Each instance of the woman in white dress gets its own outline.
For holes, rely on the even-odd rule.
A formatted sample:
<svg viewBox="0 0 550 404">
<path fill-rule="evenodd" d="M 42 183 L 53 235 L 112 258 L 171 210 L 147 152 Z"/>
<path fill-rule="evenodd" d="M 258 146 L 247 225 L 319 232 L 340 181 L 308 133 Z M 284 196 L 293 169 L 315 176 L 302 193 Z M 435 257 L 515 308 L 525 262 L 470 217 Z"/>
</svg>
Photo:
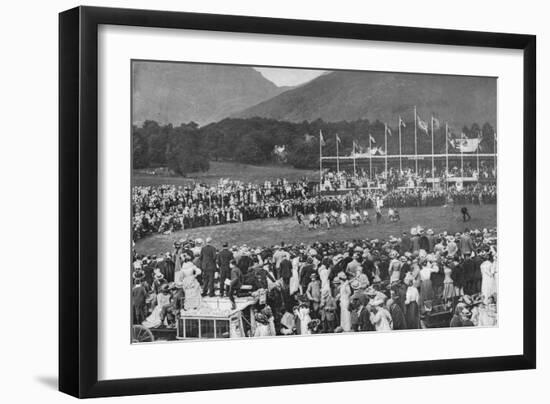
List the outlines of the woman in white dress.
<svg viewBox="0 0 550 404">
<path fill-rule="evenodd" d="M 184 306 L 184 310 L 192 310 L 200 307 L 202 298 L 201 295 L 201 287 L 196 278 L 197 275 L 201 274 L 201 270 L 196 266 L 188 255 L 184 255 L 184 263 L 183 263 L 180 271 L 175 274 L 175 284 L 182 287 L 185 295 Z"/>
<path fill-rule="evenodd" d="M 328 268 L 330 265 L 330 260 L 328 259 L 324 259 L 318 270 L 319 278 L 321 282 L 321 291 L 328 291 L 329 294 L 331 294 L 330 281 L 329 279 L 330 271 Z"/>
<path fill-rule="evenodd" d="M 444 276 L 445 276 L 444 280 L 443 299 L 448 300 L 452 300 L 456 295 L 456 291 L 454 286 L 454 282 L 451 275 L 452 275 L 452 270 L 449 266 L 445 265 L 444 268 Z"/>
<path fill-rule="evenodd" d="M 161 318 L 161 314 L 162 308 L 166 305 L 170 303 L 171 296 L 168 284 L 162 285 L 160 293 L 157 294 L 157 303 L 155 307 L 149 316 L 142 323 L 142 325 L 148 328 L 155 328 L 159 327 L 162 323 Z"/>
<path fill-rule="evenodd" d="M 496 260 L 494 263 L 491 255 L 490 257 L 482 263 L 480 267 L 482 276 L 481 291 L 485 302 L 487 302 L 490 296 L 497 293 L 497 271 Z"/>
<path fill-rule="evenodd" d="M 341 280 L 340 290 L 337 299 L 340 305 L 340 326 L 345 333 L 351 331 L 351 314 L 349 310 L 350 299 L 352 292 L 349 282 L 346 275 L 343 272 L 338 275 Z"/>
<path fill-rule="evenodd" d="M 292 267 L 292 274 L 289 283 L 289 289 L 290 297 L 299 291 L 299 257 L 295 257 L 291 259 Z"/>
<path fill-rule="evenodd" d="M 370 319 L 371 323 L 375 326 L 376 331 L 387 331 L 392 330 L 392 319 L 391 315 L 387 309 L 382 305 L 377 305 L 370 313 Z"/>
<path fill-rule="evenodd" d="M 414 286 L 413 281 L 409 281 L 408 286 L 406 293 L 405 303 L 406 311 L 405 313 L 407 326 L 408 329 L 416 329 L 420 328 L 420 316 L 419 307 L 418 303 L 420 298 L 419 294 L 418 289 Z"/>
</svg>

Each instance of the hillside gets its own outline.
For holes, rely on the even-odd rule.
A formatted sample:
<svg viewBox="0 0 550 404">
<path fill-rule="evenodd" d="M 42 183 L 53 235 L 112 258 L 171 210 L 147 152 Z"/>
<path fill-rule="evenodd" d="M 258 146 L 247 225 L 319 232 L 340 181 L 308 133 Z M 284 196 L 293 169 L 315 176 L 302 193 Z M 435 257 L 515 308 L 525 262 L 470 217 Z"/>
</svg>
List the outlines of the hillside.
<svg viewBox="0 0 550 404">
<path fill-rule="evenodd" d="M 288 87 L 278 87 L 251 67 L 184 63 L 144 62 L 138 61 L 133 63 L 133 123 L 138 125 L 147 120 L 154 120 L 161 124 L 171 123 L 175 126 L 192 121 L 202 125 L 218 121 L 232 114 L 273 97 L 288 89 Z"/>
<path fill-rule="evenodd" d="M 233 115 L 238 118 L 261 117 L 293 122 L 312 121 L 320 118 L 327 122 L 363 119 L 386 121 L 395 125 L 399 114 L 406 121 L 413 121 L 413 106 L 417 105 L 417 111 L 424 121 L 428 121 L 431 114 L 457 128 L 476 122 L 480 124 L 487 122 L 495 126 L 496 120 L 496 78 L 452 76 L 370 72 L 350 72 L 336 71 L 319 77 L 306 84 L 278 95 Z"/>
</svg>

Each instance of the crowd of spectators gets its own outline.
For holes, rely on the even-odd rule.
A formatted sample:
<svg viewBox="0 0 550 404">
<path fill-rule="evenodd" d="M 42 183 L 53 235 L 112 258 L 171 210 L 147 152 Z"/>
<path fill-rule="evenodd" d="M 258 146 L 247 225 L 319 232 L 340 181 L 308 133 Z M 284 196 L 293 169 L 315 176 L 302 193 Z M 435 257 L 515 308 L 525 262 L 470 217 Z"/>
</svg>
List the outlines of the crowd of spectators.
<svg viewBox="0 0 550 404">
<path fill-rule="evenodd" d="M 279 180 L 274 183 L 267 182 L 261 185 L 248 184 L 232 181 L 221 182 L 216 186 L 210 187 L 200 184 L 188 187 L 183 187 L 172 185 L 150 186 L 135 186 L 132 191 L 133 225 L 133 238 L 137 240 L 149 234 L 161 233 L 166 234 L 185 229 L 246 221 L 257 219 L 290 217 L 300 214 L 304 215 L 370 209 L 380 206 L 396 208 L 418 206 L 439 206 L 447 204 L 489 204 L 496 203 L 496 184 L 474 183 L 458 187 L 455 183 L 444 188 L 427 188 L 363 189 L 359 188 L 342 193 L 327 195 L 319 194 L 305 182 L 297 183 L 289 183 L 284 180 Z"/>
<path fill-rule="evenodd" d="M 172 251 L 146 256 L 134 252 L 132 268 L 133 323 L 154 327 L 173 327 L 180 316 L 199 307 L 204 296 L 229 297 L 232 303 L 239 294 L 263 291 L 266 298 L 257 302 L 254 309 L 256 325 L 247 331 L 249 336 L 255 336 L 397 330 L 428 327 L 497 326 L 497 294 L 498 286 L 497 241 L 495 229 L 479 229 L 452 234 L 445 232 L 436 234 L 430 229 L 415 227 L 409 232 L 383 239 L 364 239 L 264 246 L 229 246 L 226 242 L 216 248 L 212 239 L 178 240 Z M 447 316 L 433 316 L 436 312 Z"/>
<path fill-rule="evenodd" d="M 292 201 L 303 199 L 309 196 L 311 192 L 306 182 L 290 183 L 283 179 L 279 179 L 272 183 L 268 181 L 260 185 L 235 181 L 221 180 L 215 187 L 197 183 L 186 187 L 171 185 L 149 186 L 136 186 L 132 188 L 133 231 L 134 239 L 138 239 L 148 234 L 155 233 L 168 233 L 182 229 L 223 224 L 264 218 L 288 216 L 292 214 Z"/>
</svg>

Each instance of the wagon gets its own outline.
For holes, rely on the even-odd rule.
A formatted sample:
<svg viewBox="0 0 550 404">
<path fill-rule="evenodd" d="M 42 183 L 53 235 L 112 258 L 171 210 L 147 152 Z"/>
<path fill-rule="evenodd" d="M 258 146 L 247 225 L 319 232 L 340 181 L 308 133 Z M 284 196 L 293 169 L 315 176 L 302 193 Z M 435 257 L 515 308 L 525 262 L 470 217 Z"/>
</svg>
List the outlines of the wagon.
<svg viewBox="0 0 550 404">
<path fill-rule="evenodd" d="M 177 319 L 175 328 L 160 327 L 156 328 L 148 328 L 143 325 L 132 325 L 132 343 L 143 343 L 157 341 L 190 340 L 195 339 L 238 338 L 246 337 L 249 331 L 255 329 L 255 323 L 252 306 L 258 301 L 255 297 L 235 297 L 236 308 L 232 309 L 230 300 L 226 297 L 203 297 L 201 307 L 195 310 L 181 311 Z"/>
<path fill-rule="evenodd" d="M 253 311 L 253 306 L 257 300 L 252 297 L 241 297 L 235 298 L 236 308 L 232 308 L 229 298 L 212 297 L 210 298 L 203 298 L 201 307 L 197 310 L 183 311 L 177 321 L 177 329 L 176 339 L 181 340 L 201 339 L 238 338 L 246 337 L 248 333 L 255 325 Z"/>
</svg>

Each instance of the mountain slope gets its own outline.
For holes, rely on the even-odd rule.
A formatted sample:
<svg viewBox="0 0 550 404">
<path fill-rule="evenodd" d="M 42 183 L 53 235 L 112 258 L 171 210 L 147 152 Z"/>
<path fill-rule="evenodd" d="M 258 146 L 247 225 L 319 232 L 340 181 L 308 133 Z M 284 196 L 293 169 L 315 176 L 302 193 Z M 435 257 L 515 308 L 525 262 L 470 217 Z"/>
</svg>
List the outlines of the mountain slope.
<svg viewBox="0 0 550 404">
<path fill-rule="evenodd" d="M 320 118 L 326 121 L 333 121 L 364 119 L 386 121 L 394 125 L 398 115 L 408 122 L 414 120 L 413 105 L 417 105 L 417 111 L 423 120 L 429 123 L 431 114 L 456 127 L 469 126 L 475 122 L 481 124 L 488 122 L 495 126 L 496 118 L 496 78 L 478 77 L 366 72 L 350 72 L 336 71 L 319 77 L 302 86 L 295 88 L 233 115 L 240 118 L 261 117 L 294 122 L 313 121 Z"/>
<path fill-rule="evenodd" d="M 288 89 L 288 87 L 278 87 L 251 67 L 182 63 L 145 62 L 133 62 L 133 124 L 139 124 L 146 120 L 154 120 L 162 124 L 171 123 L 175 126 L 192 121 L 202 125 L 220 120 L 234 113 L 273 97 Z"/>
</svg>

